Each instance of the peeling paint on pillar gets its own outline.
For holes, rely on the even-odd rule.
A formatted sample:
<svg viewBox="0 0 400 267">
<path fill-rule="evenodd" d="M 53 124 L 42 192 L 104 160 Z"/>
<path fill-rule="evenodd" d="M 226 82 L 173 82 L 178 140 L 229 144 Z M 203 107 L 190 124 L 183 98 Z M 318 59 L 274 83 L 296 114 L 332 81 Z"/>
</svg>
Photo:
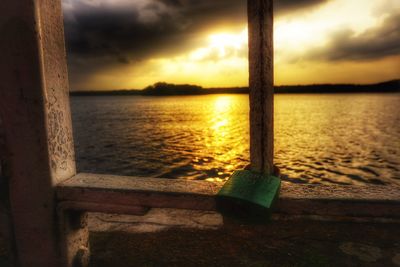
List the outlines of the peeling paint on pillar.
<svg viewBox="0 0 400 267">
<path fill-rule="evenodd" d="M 65 117 L 65 105 L 64 107 L 61 105 L 66 103 L 60 103 L 57 97 L 54 89 L 52 89 L 46 101 L 47 109 L 48 110 L 47 117 L 47 121 L 49 128 L 48 136 L 49 146 L 49 151 L 51 168 L 54 173 L 64 172 L 68 172 L 75 166 L 70 166 L 74 159 L 72 133 L 70 128 L 64 126 L 68 123 Z"/>
</svg>

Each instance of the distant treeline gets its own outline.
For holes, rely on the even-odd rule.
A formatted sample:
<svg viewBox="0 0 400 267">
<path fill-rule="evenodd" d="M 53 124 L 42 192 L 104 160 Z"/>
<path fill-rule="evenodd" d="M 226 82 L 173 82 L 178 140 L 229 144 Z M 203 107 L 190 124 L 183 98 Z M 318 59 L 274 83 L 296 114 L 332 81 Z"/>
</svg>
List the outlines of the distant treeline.
<svg viewBox="0 0 400 267">
<path fill-rule="evenodd" d="M 108 91 L 79 91 L 71 92 L 71 95 L 76 96 L 91 96 L 96 95 L 100 96 L 119 95 L 131 95 L 152 96 L 195 95 L 218 94 L 249 94 L 249 87 L 219 88 L 208 88 L 206 89 L 196 85 L 182 84 L 184 85 L 177 85 L 160 82 L 153 85 L 149 86 L 142 90 L 134 90 L 132 89 Z M 294 93 L 309 93 L 313 94 L 330 93 L 379 93 L 400 92 L 400 80 L 394 80 L 375 84 L 364 85 L 348 84 L 325 84 L 303 85 L 275 86 L 275 93 L 293 94 Z"/>
</svg>

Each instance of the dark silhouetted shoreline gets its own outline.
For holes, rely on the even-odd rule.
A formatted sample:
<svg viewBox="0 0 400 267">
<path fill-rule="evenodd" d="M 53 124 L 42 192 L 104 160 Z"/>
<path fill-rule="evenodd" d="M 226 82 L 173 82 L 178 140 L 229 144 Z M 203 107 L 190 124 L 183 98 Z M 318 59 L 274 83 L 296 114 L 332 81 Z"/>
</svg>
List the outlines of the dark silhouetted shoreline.
<svg viewBox="0 0 400 267">
<path fill-rule="evenodd" d="M 216 88 L 203 88 L 199 86 L 186 84 L 178 85 L 159 82 L 142 90 L 130 89 L 103 91 L 76 91 L 69 93 L 73 96 L 116 96 L 120 95 L 157 96 L 172 96 L 195 95 L 220 94 L 247 94 L 249 91 L 248 87 Z M 387 93 L 400 92 L 400 79 L 398 80 L 393 80 L 380 83 L 363 85 L 351 84 L 323 84 L 275 86 L 275 93 L 280 94 L 300 94 L 351 93 Z"/>
</svg>

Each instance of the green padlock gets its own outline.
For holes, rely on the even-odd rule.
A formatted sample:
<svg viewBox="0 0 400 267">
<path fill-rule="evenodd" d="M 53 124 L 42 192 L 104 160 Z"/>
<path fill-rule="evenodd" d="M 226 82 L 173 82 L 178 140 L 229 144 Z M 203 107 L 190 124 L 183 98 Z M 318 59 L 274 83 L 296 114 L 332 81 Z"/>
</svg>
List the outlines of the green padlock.
<svg viewBox="0 0 400 267">
<path fill-rule="evenodd" d="M 246 170 L 241 170 L 233 173 L 233 174 L 218 193 L 216 199 L 217 209 L 220 213 L 247 221 L 262 222 L 269 221 L 271 214 L 271 210 L 279 195 L 281 180 L 275 176 L 261 174 Z"/>
</svg>

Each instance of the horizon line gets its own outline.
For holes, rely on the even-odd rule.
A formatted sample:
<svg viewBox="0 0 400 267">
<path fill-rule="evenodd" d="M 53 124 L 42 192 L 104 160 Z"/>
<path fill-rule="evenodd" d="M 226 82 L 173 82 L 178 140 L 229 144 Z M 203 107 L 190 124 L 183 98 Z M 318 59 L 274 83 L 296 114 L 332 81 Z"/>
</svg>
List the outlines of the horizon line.
<svg viewBox="0 0 400 267">
<path fill-rule="evenodd" d="M 206 90 L 214 89 L 212 90 L 241 89 L 245 89 L 249 87 L 248 85 L 244 86 L 217 87 L 203 87 L 195 84 L 183 83 L 176 84 L 174 83 L 162 82 L 160 81 L 141 89 L 128 88 L 112 89 L 98 89 L 70 90 L 70 93 L 79 93 L 112 92 L 121 92 L 138 91 L 136 92 L 144 91 L 149 88 L 159 83 L 163 83 L 174 86 L 195 86 L 201 89 Z M 274 85 L 274 87 L 300 87 L 323 86 L 374 86 L 383 84 L 387 83 L 398 82 L 400 85 L 400 77 L 396 79 L 386 80 L 380 82 L 370 83 L 317 83 L 305 84 L 283 85 Z"/>
</svg>

